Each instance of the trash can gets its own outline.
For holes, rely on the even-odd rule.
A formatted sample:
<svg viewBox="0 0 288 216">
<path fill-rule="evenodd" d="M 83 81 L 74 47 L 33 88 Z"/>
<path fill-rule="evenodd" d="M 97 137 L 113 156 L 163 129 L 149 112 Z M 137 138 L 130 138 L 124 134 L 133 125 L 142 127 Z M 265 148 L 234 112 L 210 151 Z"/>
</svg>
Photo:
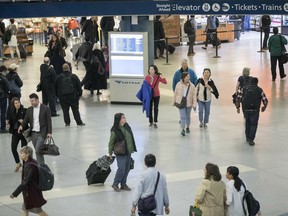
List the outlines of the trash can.
<svg viewBox="0 0 288 216">
<path fill-rule="evenodd" d="M 241 19 L 229 19 L 229 23 L 230 22 L 234 24 L 234 39 L 236 39 L 240 40 L 241 32 L 241 23 L 242 23 Z"/>
</svg>

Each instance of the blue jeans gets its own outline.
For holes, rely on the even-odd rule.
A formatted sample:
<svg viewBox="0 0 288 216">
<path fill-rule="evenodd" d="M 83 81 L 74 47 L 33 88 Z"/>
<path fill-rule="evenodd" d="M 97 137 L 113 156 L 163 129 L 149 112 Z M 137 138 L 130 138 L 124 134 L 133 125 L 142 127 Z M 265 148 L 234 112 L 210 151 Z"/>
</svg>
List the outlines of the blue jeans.
<svg viewBox="0 0 288 216">
<path fill-rule="evenodd" d="M 185 123 L 187 128 L 188 127 L 190 126 L 191 118 L 190 114 L 191 114 L 192 107 L 184 107 L 186 108 L 179 109 L 181 122 L 181 127 L 182 129 L 185 128 Z"/>
<path fill-rule="evenodd" d="M 258 125 L 259 115 L 259 111 L 257 110 L 253 111 L 245 111 L 245 128 L 246 140 L 251 140 L 252 142 L 255 138 L 256 133 Z"/>
<path fill-rule="evenodd" d="M 1 130 L 4 130 L 6 127 L 6 121 L 7 105 L 7 97 L 3 97 L 1 98 L 0 99 L 1 118 Z"/>
<path fill-rule="evenodd" d="M 199 116 L 199 121 L 205 124 L 209 122 L 209 118 L 210 112 L 211 101 L 208 101 L 204 102 L 199 100 L 198 102 Z M 203 118 L 204 116 L 204 120 L 203 122 Z"/>
<path fill-rule="evenodd" d="M 127 179 L 128 173 L 129 175 L 130 168 L 130 164 L 131 154 L 127 154 L 129 155 L 116 155 L 117 164 L 118 168 L 114 179 L 113 185 L 117 185 L 118 186 L 119 184 L 124 185 L 126 185 Z"/>
</svg>

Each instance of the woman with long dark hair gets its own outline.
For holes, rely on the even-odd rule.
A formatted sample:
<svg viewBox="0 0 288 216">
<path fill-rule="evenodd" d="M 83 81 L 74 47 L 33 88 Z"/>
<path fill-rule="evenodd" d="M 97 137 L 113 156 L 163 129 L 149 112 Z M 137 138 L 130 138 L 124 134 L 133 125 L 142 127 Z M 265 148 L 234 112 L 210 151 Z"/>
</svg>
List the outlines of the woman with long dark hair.
<svg viewBox="0 0 288 216">
<path fill-rule="evenodd" d="M 17 151 L 17 149 L 20 139 L 21 141 L 21 147 L 26 146 L 27 142 L 22 133 L 18 134 L 18 129 L 22 122 L 26 114 L 26 110 L 23 106 L 18 98 L 14 97 L 13 99 L 12 97 L 10 108 L 11 106 L 11 111 L 9 117 L 8 122 L 10 126 L 9 131 L 12 135 L 11 146 L 12 153 L 16 164 L 15 172 L 18 172 L 20 168 L 22 165 L 20 162 L 19 155 Z"/>
<path fill-rule="evenodd" d="M 150 123 L 149 126 L 150 127 L 154 126 L 154 128 L 158 128 L 157 124 L 158 122 L 158 109 L 160 100 L 160 96 L 159 83 L 167 84 L 167 82 L 165 78 L 162 74 L 161 72 L 160 74 L 156 65 L 150 65 L 149 67 L 148 74 L 145 78 L 145 79 L 151 88 L 152 90 L 152 97 L 150 103 L 149 122 Z M 153 117 L 152 111 L 154 105 L 154 120 Z"/>
<path fill-rule="evenodd" d="M 65 60 L 63 56 L 62 46 L 58 36 L 56 35 L 58 34 L 54 34 L 53 33 L 52 38 L 49 42 L 48 47 L 49 52 L 49 56 L 46 56 L 50 58 L 51 66 L 52 64 L 55 70 L 57 75 L 59 75 L 62 71 L 62 66 L 65 62 Z"/>
<path fill-rule="evenodd" d="M 227 169 L 226 177 L 229 181 L 226 184 L 226 198 L 227 196 L 226 205 L 228 206 L 227 211 L 227 216 L 245 216 L 245 214 L 243 208 L 242 202 L 245 190 L 243 181 L 239 178 L 239 170 L 237 167 L 233 166 L 229 166 Z"/>
<path fill-rule="evenodd" d="M 196 194 L 195 201 L 199 207 L 202 212 L 202 216 L 223 216 L 225 215 L 224 210 L 226 198 L 226 188 L 225 183 L 220 179 L 222 178 L 219 169 L 220 168 L 216 165 L 211 163 L 207 163 L 205 167 L 204 172 L 205 177 L 201 182 Z"/>
<path fill-rule="evenodd" d="M 133 133 L 131 128 L 127 122 L 126 121 L 125 115 L 122 113 L 116 113 L 114 116 L 114 122 L 111 131 L 110 139 L 108 147 L 109 153 L 110 158 L 112 159 L 112 154 L 114 150 L 114 146 L 116 142 L 120 142 L 124 140 L 125 140 L 125 153 L 121 154 L 117 154 L 114 152 L 116 156 L 117 164 L 118 168 L 116 173 L 112 187 L 116 192 L 120 192 L 120 189 L 129 191 L 132 190 L 127 185 L 127 177 L 129 173 L 130 169 L 130 165 L 131 155 L 132 153 L 137 151 L 136 147 Z M 121 187 L 122 188 L 119 188 L 119 183 Z"/>
</svg>

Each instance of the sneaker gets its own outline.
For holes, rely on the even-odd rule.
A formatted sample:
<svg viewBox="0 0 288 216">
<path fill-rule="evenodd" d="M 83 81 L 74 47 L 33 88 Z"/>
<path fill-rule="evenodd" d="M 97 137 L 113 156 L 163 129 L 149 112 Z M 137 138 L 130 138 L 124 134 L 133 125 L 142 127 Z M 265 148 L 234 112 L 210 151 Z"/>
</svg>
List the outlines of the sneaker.
<svg viewBox="0 0 288 216">
<path fill-rule="evenodd" d="M 154 123 L 154 128 L 157 129 L 158 127 L 156 123 Z"/>
<path fill-rule="evenodd" d="M 250 146 L 254 146 L 255 144 L 256 143 L 252 140 L 249 140 L 248 143 Z"/>
<path fill-rule="evenodd" d="M 82 124 L 76 124 L 81 127 L 87 125 L 84 123 L 80 123 Z"/>
<path fill-rule="evenodd" d="M 205 47 L 203 47 L 201 48 L 206 50 L 207 48 L 208 47 L 203 46 Z"/>
<path fill-rule="evenodd" d="M 126 185 L 121 185 L 121 189 L 120 187 L 121 190 L 131 191 L 131 188 L 125 184 Z"/>
<path fill-rule="evenodd" d="M 201 128 L 205 125 L 201 122 L 199 126 Z"/>
<path fill-rule="evenodd" d="M 187 126 L 186 131 L 186 133 L 190 133 L 190 130 Z"/>
<path fill-rule="evenodd" d="M 152 127 L 153 125 L 153 123 L 151 123 L 150 122 L 149 127 Z"/>
<path fill-rule="evenodd" d="M 208 127 L 207 124 L 204 123 L 204 128 L 207 128 Z"/>
<path fill-rule="evenodd" d="M 112 185 L 112 189 L 113 188 L 115 192 L 120 192 L 120 190 L 118 186 L 116 185 Z"/>
<path fill-rule="evenodd" d="M 185 132 L 184 128 L 181 132 L 181 135 L 184 136 L 185 136 Z"/>
</svg>

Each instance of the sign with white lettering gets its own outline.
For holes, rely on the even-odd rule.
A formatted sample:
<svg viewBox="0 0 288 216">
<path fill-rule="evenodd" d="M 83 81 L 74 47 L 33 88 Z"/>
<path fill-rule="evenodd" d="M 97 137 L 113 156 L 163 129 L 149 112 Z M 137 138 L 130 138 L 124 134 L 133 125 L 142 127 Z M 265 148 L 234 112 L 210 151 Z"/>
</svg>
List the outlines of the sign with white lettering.
<svg viewBox="0 0 288 216">
<path fill-rule="evenodd" d="M 284 15 L 288 15 L 288 4 L 287 0 L 255 0 L 251 1 L 245 0 L 192 0 L 129 0 L 108 0 L 104 1 L 86 0 L 70 0 L 54 1 L 52 2 L 48 0 L 39 2 L 34 0 L 28 1 L 24 3 L 19 3 L 15 2 L 11 3 L 0 1 L 0 5 L 1 9 L 0 18 L 6 18 L 11 17 L 11 11 L 13 11 L 13 18 L 26 17 L 41 17 L 64 16 L 80 16 L 103 15 L 137 15 L 178 14 L 195 14 L 199 15 L 204 14 L 239 14 L 243 15 L 248 14 L 263 14 Z"/>
</svg>

